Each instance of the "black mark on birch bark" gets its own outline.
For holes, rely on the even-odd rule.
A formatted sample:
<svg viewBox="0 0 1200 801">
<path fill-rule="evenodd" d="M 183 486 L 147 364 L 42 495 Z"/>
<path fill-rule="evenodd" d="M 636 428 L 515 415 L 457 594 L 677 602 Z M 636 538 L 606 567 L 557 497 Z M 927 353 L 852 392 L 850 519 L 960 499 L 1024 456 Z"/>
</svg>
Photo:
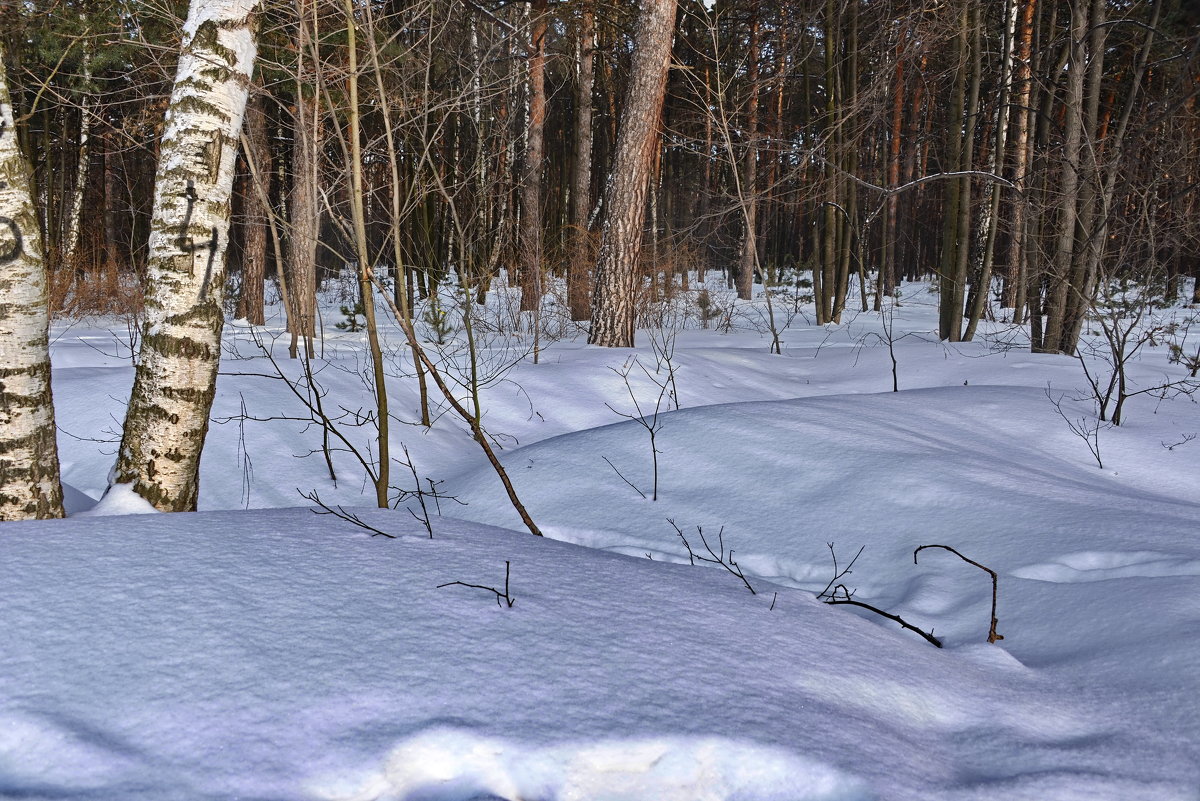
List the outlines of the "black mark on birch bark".
<svg viewBox="0 0 1200 801">
<path fill-rule="evenodd" d="M 205 274 L 200 293 L 201 302 L 206 298 L 212 276 L 215 254 L 218 248 L 219 234 L 216 226 L 213 225 L 211 239 L 205 242 L 194 243 L 189 235 L 188 231 L 197 197 L 193 180 L 188 178 L 185 195 L 187 200 L 187 207 L 183 221 L 180 228 L 177 245 L 182 252 L 188 254 L 207 249 L 209 253 Z"/>
<path fill-rule="evenodd" d="M 14 221 L 7 217 L 0 216 L 0 228 L 7 227 L 11 235 L 13 242 L 6 247 L 0 245 L 0 264 L 7 264 L 17 259 L 23 253 L 23 242 L 21 230 Z"/>
</svg>

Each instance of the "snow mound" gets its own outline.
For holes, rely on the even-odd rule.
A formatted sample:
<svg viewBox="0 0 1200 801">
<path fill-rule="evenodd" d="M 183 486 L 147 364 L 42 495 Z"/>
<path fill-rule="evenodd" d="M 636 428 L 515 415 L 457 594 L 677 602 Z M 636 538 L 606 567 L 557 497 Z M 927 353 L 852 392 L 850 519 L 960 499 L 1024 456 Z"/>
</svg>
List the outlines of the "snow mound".
<svg viewBox="0 0 1200 801">
<path fill-rule="evenodd" d="M 316 792 L 336 801 L 456 801 L 492 797 L 508 799 L 545 798 L 596 801 L 837 801 L 862 801 L 873 797 L 861 782 L 829 766 L 776 749 L 716 737 L 615 740 L 537 747 L 502 739 L 483 737 L 466 730 L 442 727 L 426 731 L 402 743 L 390 753 L 383 772 L 352 796 Z"/>
</svg>

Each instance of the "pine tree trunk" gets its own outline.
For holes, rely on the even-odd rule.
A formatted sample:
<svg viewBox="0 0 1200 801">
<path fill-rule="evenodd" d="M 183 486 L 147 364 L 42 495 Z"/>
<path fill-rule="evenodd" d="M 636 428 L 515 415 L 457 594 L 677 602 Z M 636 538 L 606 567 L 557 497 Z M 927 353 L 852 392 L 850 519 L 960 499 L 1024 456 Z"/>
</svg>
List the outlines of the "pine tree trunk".
<svg viewBox="0 0 1200 801">
<path fill-rule="evenodd" d="M 241 284 L 238 302 L 237 316 L 246 320 L 252 325 L 265 325 L 264 300 L 264 284 L 266 271 L 268 218 L 270 212 L 262 202 L 261 194 L 252 189 L 246 193 L 244 218 L 245 234 Z M 269 164 L 270 155 L 265 113 L 263 107 L 263 95 L 257 93 L 248 104 L 246 115 L 246 141 L 248 148 L 247 159 L 253 159 L 256 165 Z"/>
<path fill-rule="evenodd" d="M 62 518 L 63 512 L 52 395 L 48 335 L 47 281 L 36 214 L 31 195 L 30 167 L 19 147 L 4 62 L 3 45 L 0 41 L 0 294 L 5 300 L 0 306 L 0 520 Z"/>
<path fill-rule="evenodd" d="M 200 458 L 215 390 L 223 317 L 223 295 L 231 197 L 238 140 L 256 51 L 254 16 L 260 0 L 193 0 L 189 10 L 156 173 L 148 265 L 148 281 L 142 344 L 113 483 L 132 485 L 133 490 L 163 512 L 195 510 L 198 498 Z"/>
<path fill-rule="evenodd" d="M 593 145 L 592 120 L 592 98 L 594 83 L 594 57 L 595 45 L 594 12 L 592 0 L 585 0 L 581 8 L 578 36 L 578 70 L 576 88 L 576 115 L 574 135 L 574 155 L 572 168 L 571 213 L 572 260 L 568 278 L 568 300 L 572 319 L 577 321 L 588 320 L 590 309 L 588 284 L 590 255 L 590 240 L 588 221 L 591 204 L 592 149 Z"/>
<path fill-rule="evenodd" d="M 319 189 L 320 157 L 320 109 L 314 89 L 307 85 L 305 63 L 311 56 L 312 40 L 316 33 L 312 29 L 313 0 L 295 0 L 298 20 L 296 81 L 296 109 L 291 163 L 293 174 L 288 200 L 289 234 L 286 246 L 290 308 L 287 316 L 291 337 L 289 353 L 292 358 L 298 358 L 298 339 L 303 339 L 306 355 L 314 356 L 315 320 L 316 264 L 320 225 Z"/>
<path fill-rule="evenodd" d="M 546 111 L 545 70 L 545 49 L 547 0 L 533 0 L 530 11 L 531 15 L 528 49 L 528 114 L 521 194 L 521 224 L 520 243 L 521 273 L 521 311 L 534 311 L 539 308 L 542 289 L 543 224 L 542 219 L 543 172 L 545 159 L 544 134 Z"/>
<path fill-rule="evenodd" d="M 659 123 L 670 61 L 677 0 L 645 0 L 639 20 L 636 45 L 612 172 L 606 191 L 604 205 L 607 215 L 603 230 L 596 272 L 589 343 L 609 347 L 632 347 L 634 340 L 636 282 L 652 159 L 660 138 Z"/>
</svg>

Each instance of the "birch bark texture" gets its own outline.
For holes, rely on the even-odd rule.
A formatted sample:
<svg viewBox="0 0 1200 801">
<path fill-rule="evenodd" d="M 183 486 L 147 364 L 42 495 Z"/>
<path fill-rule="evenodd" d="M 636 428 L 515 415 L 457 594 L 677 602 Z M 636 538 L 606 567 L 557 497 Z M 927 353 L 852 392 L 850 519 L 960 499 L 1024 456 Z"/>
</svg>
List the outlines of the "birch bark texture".
<svg viewBox="0 0 1200 801">
<path fill-rule="evenodd" d="M 11 101 L 4 65 L 4 51 L 0 43 L 0 520 L 39 519 L 63 517 L 48 343 L 47 281 L 40 240 L 39 226 L 30 191 L 30 167 L 18 145 Z"/>
<path fill-rule="evenodd" d="M 659 143 L 659 124 L 670 62 L 677 4 L 676 0 L 643 0 L 629 86 L 622 115 L 615 157 L 603 204 L 608 213 L 603 227 L 596 270 L 589 344 L 611 347 L 633 347 L 634 337 L 636 284 L 652 158 Z"/>
<path fill-rule="evenodd" d="M 234 166 L 256 52 L 255 19 L 260 0 L 192 0 L 184 27 L 180 57 L 165 124 L 155 182 L 142 343 L 113 483 L 132 485 L 133 491 L 161 511 L 194 511 L 198 500 L 200 458 L 215 390 L 223 317 L 223 295 Z"/>
</svg>

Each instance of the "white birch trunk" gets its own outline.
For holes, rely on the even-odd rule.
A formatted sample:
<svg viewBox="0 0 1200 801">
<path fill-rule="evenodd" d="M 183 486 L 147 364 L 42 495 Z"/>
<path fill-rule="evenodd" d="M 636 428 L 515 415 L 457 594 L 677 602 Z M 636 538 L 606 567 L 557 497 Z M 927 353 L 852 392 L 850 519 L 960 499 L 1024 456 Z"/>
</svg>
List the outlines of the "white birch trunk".
<svg viewBox="0 0 1200 801">
<path fill-rule="evenodd" d="M 197 504 L 199 463 L 215 388 L 223 320 L 223 294 L 234 165 L 255 55 L 254 16 L 260 0 L 192 0 L 163 136 L 156 178 L 149 249 L 146 318 L 139 360 L 115 473 L 115 483 L 131 484 L 136 493 L 162 511 L 194 510 Z"/>
<path fill-rule="evenodd" d="M 0 520 L 63 517 L 54 413 L 51 393 L 48 336 L 47 284 L 37 218 L 30 192 L 30 168 L 18 145 L 4 65 L 3 48 L 0 44 L 0 490 Z"/>
</svg>

